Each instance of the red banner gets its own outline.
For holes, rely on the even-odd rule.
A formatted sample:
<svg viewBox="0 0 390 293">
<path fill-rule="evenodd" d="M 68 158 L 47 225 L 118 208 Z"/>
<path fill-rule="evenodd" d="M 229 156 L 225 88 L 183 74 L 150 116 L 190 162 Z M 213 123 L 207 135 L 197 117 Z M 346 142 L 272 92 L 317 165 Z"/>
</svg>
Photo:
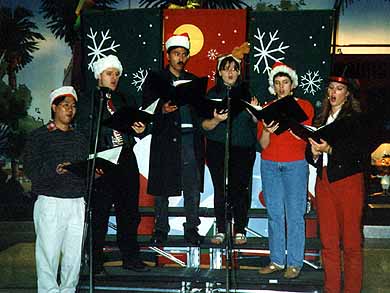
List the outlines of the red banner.
<svg viewBox="0 0 390 293">
<path fill-rule="evenodd" d="M 163 22 L 164 32 L 163 40 L 165 41 L 168 35 L 173 33 L 177 34 L 187 32 L 189 35 L 191 44 L 190 55 L 191 56 L 185 69 L 198 76 L 209 76 L 209 87 L 213 86 L 216 67 L 216 57 L 222 54 L 231 53 L 234 47 L 240 46 L 246 39 L 246 10 L 239 10 L 235 9 L 229 10 L 221 10 L 201 9 L 193 10 L 185 9 L 181 10 L 173 9 L 166 9 L 163 14 L 164 16 Z M 166 65 L 167 63 L 166 55 L 164 59 Z"/>
</svg>

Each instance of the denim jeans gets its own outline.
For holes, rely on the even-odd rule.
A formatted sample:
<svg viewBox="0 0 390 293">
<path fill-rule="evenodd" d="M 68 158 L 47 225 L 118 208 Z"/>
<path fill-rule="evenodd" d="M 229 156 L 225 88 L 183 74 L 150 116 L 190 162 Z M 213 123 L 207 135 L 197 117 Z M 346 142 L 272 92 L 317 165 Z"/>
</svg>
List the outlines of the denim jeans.
<svg viewBox="0 0 390 293">
<path fill-rule="evenodd" d="M 271 261 L 277 264 L 298 267 L 302 267 L 303 263 L 305 240 L 305 228 L 304 215 L 306 210 L 308 177 L 308 165 L 305 160 L 286 162 L 275 162 L 267 160 L 262 160 L 261 165 L 261 174 L 263 190 L 268 216 L 268 229 L 270 256 Z M 285 255 L 287 247 L 287 262 Z"/>
</svg>

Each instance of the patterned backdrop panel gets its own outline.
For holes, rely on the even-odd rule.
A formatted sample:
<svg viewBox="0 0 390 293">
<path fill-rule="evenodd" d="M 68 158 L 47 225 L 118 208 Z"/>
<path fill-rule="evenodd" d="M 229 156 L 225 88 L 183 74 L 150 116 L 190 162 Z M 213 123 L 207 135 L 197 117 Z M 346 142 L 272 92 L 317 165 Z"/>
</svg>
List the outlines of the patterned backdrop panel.
<svg viewBox="0 0 390 293">
<path fill-rule="evenodd" d="M 248 26 L 249 34 L 248 38 L 251 45 L 250 60 L 250 77 L 252 92 L 257 95 L 263 103 L 271 98 L 268 89 L 268 76 L 273 64 L 277 61 L 283 62 L 296 69 L 299 79 L 299 85 L 296 91 L 296 95 L 304 98 L 310 100 L 318 111 L 323 95 L 323 90 L 326 84 L 326 79 L 329 73 L 331 64 L 330 54 L 330 50 L 332 27 L 332 11 L 326 10 L 308 10 L 304 11 L 284 12 L 250 12 Z"/>
</svg>

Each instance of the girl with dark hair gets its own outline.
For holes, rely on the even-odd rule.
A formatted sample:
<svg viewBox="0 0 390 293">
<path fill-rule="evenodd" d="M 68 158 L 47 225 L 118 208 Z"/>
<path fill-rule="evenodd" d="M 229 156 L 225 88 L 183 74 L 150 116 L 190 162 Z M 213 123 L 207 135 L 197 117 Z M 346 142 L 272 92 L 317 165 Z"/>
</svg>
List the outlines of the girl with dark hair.
<svg viewBox="0 0 390 293">
<path fill-rule="evenodd" d="M 321 112 L 315 120 L 314 125 L 318 127 L 338 121 L 349 131 L 331 143 L 321 139 L 320 144 L 311 139 L 306 150 L 306 157 L 309 163 L 317 167 L 317 177 L 315 191 L 322 246 L 322 258 L 325 276 L 325 292 L 341 293 L 341 267 L 343 263 L 344 279 L 344 292 L 360 292 L 362 284 L 362 234 L 361 223 L 364 198 L 364 180 L 362 171 L 368 160 L 368 148 L 365 136 L 367 130 L 363 119 L 358 100 L 354 97 L 358 87 L 357 81 L 340 76 L 331 76 Z M 343 250 L 343 262 L 341 261 L 341 246 Z"/>
<path fill-rule="evenodd" d="M 250 206 L 251 190 L 250 190 L 253 166 L 255 160 L 257 140 L 256 137 L 257 126 L 248 112 L 242 111 L 232 118 L 231 133 L 231 142 L 229 166 L 229 181 L 228 204 L 231 209 L 232 215 L 234 219 L 234 243 L 238 245 L 246 244 L 247 240 L 245 234 L 245 228 L 248 222 L 247 214 Z M 216 235 L 212 238 L 211 242 L 215 244 L 220 244 L 224 242 L 226 235 L 225 202 L 224 191 L 224 177 L 225 145 L 227 126 L 226 119 L 230 113 L 214 110 L 213 118 L 202 120 L 202 126 L 205 131 L 207 141 L 206 148 L 206 160 L 211 176 L 214 188 L 214 208 L 216 219 L 217 231 Z M 226 97 L 235 90 L 241 93 L 245 91 L 237 89 L 243 86 L 240 77 L 240 64 L 241 60 L 236 58 L 231 55 L 225 55 L 218 59 L 216 86 L 209 90 L 207 97 L 209 99 L 222 99 Z M 248 90 L 246 96 L 234 97 L 243 99 L 257 105 L 258 103 L 256 98 L 251 98 Z"/>
</svg>

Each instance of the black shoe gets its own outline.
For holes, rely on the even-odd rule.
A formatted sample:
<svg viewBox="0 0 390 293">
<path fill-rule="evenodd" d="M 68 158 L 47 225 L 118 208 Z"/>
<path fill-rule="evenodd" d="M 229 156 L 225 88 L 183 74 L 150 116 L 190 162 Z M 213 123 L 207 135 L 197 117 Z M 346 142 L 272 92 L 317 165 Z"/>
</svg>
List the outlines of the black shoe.
<svg viewBox="0 0 390 293">
<path fill-rule="evenodd" d="M 150 268 L 139 258 L 138 257 L 128 260 L 124 260 L 122 265 L 123 269 L 130 270 L 137 272 L 146 272 L 150 270 Z"/>
<path fill-rule="evenodd" d="M 108 274 L 103 265 L 102 264 L 98 264 L 93 266 L 93 275 L 96 276 L 101 277 L 99 276 L 104 276 L 108 275 Z"/>
<path fill-rule="evenodd" d="M 153 235 L 150 242 L 151 244 L 152 245 L 157 246 L 161 245 L 165 242 L 167 241 L 167 233 L 159 230 L 156 230 L 153 234 Z"/>
<path fill-rule="evenodd" d="M 199 234 L 195 228 L 191 229 L 185 230 L 184 237 L 185 240 L 190 243 L 194 245 L 199 245 L 203 242 L 204 238 L 203 236 L 199 235 Z"/>
</svg>

